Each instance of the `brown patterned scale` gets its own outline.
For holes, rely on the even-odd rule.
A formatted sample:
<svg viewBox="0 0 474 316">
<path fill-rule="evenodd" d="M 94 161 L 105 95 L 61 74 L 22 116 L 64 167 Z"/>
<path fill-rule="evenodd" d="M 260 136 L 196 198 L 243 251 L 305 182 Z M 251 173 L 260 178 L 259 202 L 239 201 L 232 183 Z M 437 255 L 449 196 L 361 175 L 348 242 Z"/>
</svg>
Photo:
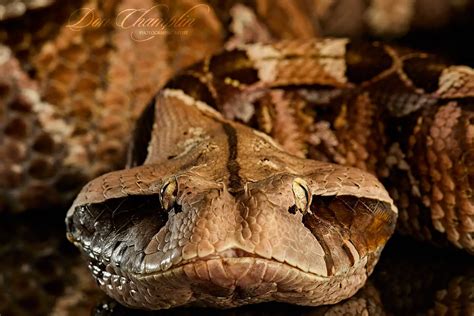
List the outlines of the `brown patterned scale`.
<svg viewBox="0 0 474 316">
<path fill-rule="evenodd" d="M 120 11 L 132 8 L 153 7 L 155 0 L 84 0 L 55 1 L 48 6 L 24 12 L 23 16 L 0 21 L 0 156 L 3 160 L 0 166 L 0 213 L 17 213 L 55 207 L 60 212 L 70 204 L 81 188 L 88 181 L 106 172 L 122 168 L 126 157 L 126 149 L 134 123 L 148 101 L 175 71 L 196 62 L 220 47 L 220 27 L 215 18 L 203 12 L 196 12 L 195 17 L 202 30 L 189 37 L 158 36 L 152 40 L 137 44 L 128 33 L 114 23 L 106 23 L 100 27 L 85 27 L 77 29 L 67 27 L 82 7 L 92 10 L 98 20 L 113 19 Z M 182 14 L 197 3 L 192 1 L 170 3 L 173 14 Z M 36 8 L 40 2 L 46 5 L 46 1 L 34 0 L 25 0 L 25 5 L 35 3 Z"/>
<path fill-rule="evenodd" d="M 222 112 L 226 118 L 239 120 L 272 136 L 287 150 L 295 155 L 357 167 L 377 175 L 388 188 L 401 212 L 400 230 L 417 235 L 420 239 L 440 241 L 445 237 L 459 248 L 474 251 L 473 231 L 474 210 L 472 193 L 473 173 L 471 163 L 473 159 L 473 121 L 474 71 L 466 66 L 453 66 L 431 55 L 405 49 L 399 49 L 378 43 L 351 43 L 343 39 L 331 40 L 282 42 L 274 45 L 256 45 L 218 55 L 191 69 L 173 80 L 168 86 L 181 89 L 188 94 L 193 95 Z"/>
<path fill-rule="evenodd" d="M 91 269 L 102 289 L 125 305 L 154 309 L 186 305 L 227 307 L 272 300 L 308 305 L 330 304 L 349 297 L 365 283 L 395 225 L 396 209 L 387 193 L 371 173 L 377 175 L 387 186 L 401 212 L 400 229 L 432 240 L 445 234 L 453 244 L 473 252 L 472 155 L 473 128 L 472 99 L 473 71 L 467 67 L 451 66 L 429 55 L 375 43 L 353 43 L 343 39 L 320 39 L 248 45 L 210 57 L 175 76 L 156 96 L 139 119 L 129 154 L 129 168 L 103 175 L 84 187 L 67 214 L 68 237 L 89 256 Z M 273 136 L 279 145 L 255 128 Z"/>
</svg>

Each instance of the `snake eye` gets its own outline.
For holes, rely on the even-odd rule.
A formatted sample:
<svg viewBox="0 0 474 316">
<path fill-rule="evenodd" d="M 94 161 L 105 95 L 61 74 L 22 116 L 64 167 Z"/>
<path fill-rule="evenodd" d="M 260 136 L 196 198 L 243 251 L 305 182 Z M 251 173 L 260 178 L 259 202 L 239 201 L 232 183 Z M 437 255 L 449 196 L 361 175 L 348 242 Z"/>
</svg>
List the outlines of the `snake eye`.
<svg viewBox="0 0 474 316">
<path fill-rule="evenodd" d="M 160 191 L 160 202 L 162 207 L 167 211 L 168 211 L 175 205 L 178 187 L 177 183 L 176 178 L 171 178 L 173 179 L 168 180 L 162 187 Z"/>
<path fill-rule="evenodd" d="M 292 213 L 296 213 L 296 210 L 300 211 L 303 215 L 309 211 L 309 207 L 311 203 L 311 198 L 312 196 L 306 181 L 300 178 L 297 178 L 293 180 L 292 186 L 292 190 L 294 195 L 295 201 L 295 205 L 291 209 Z"/>
</svg>

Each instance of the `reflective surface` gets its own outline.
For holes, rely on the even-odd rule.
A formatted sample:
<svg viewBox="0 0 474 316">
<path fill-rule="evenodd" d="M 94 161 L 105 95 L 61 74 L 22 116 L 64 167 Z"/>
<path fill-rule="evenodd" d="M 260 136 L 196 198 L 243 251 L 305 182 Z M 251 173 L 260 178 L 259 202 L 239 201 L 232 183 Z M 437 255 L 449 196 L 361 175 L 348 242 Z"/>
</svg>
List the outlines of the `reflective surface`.
<svg viewBox="0 0 474 316">
<path fill-rule="evenodd" d="M 225 311 L 194 308 L 155 312 L 147 312 L 128 309 L 107 298 L 98 289 L 89 275 L 85 262 L 81 260 L 77 251 L 65 238 L 63 219 L 48 213 L 35 212 L 18 216 L 0 216 L 0 315 L 7 315 L 195 315 L 196 313 L 210 315 L 474 315 L 474 258 L 457 250 L 437 248 L 425 244 L 421 244 L 404 237 L 396 236 L 390 240 L 369 282 L 355 297 L 336 305 L 316 308 L 295 306 L 272 303 L 249 306 Z"/>
</svg>

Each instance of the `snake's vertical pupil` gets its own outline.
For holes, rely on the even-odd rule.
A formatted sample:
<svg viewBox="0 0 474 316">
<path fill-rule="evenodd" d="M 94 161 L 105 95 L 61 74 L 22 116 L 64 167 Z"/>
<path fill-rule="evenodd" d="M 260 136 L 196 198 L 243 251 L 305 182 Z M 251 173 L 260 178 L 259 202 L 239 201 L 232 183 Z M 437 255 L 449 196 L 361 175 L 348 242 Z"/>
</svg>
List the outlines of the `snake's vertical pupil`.
<svg viewBox="0 0 474 316">
<path fill-rule="evenodd" d="M 178 187 L 177 183 L 176 178 L 171 178 L 173 179 L 168 180 L 163 186 L 160 192 L 160 199 L 161 205 L 164 210 L 169 211 L 174 205 L 176 201 L 176 198 Z"/>
<path fill-rule="evenodd" d="M 311 196 L 309 188 L 305 180 L 304 180 L 300 178 L 297 178 L 293 180 L 292 186 L 292 190 L 294 195 L 295 201 L 295 205 L 296 209 L 297 209 L 304 214 L 308 211 L 310 203 Z"/>
</svg>

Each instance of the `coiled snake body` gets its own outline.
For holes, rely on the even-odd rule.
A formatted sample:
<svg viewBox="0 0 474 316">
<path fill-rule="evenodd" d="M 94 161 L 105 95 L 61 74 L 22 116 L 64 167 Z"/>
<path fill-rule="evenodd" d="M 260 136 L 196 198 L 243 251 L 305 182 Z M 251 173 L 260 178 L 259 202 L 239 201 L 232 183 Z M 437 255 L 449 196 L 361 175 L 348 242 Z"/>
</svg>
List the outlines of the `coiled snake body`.
<svg viewBox="0 0 474 316">
<path fill-rule="evenodd" d="M 344 39 L 315 39 L 243 46 L 208 58 L 172 79 L 155 97 L 138 120 L 129 154 L 127 169 L 106 174 L 88 183 L 76 199 L 67 216 L 68 237 L 88 256 L 91 270 L 102 289 L 125 305 L 153 309 L 187 305 L 226 307 L 271 300 L 307 305 L 331 304 L 349 297 L 361 287 L 372 270 L 386 241 L 394 230 L 398 206 L 401 212 L 401 230 L 418 232 L 422 237 L 444 234 L 456 245 L 472 252 L 472 168 L 473 118 L 472 105 L 474 72 L 469 67 L 451 66 L 429 55 L 379 44 L 352 43 Z M 373 173 L 389 188 L 394 203 Z"/>
</svg>

